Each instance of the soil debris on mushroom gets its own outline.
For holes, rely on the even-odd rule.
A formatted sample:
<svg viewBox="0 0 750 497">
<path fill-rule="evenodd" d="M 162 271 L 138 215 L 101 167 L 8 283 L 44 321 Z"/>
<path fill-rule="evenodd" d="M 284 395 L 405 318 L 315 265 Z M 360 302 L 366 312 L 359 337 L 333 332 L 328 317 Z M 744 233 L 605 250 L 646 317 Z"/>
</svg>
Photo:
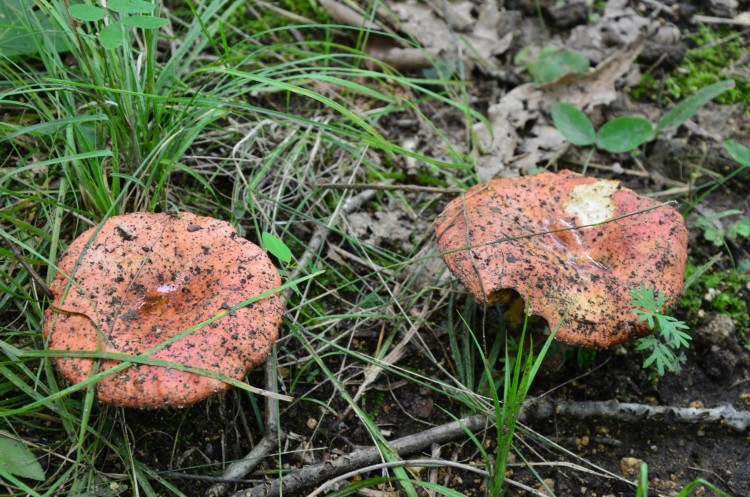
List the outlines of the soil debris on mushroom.
<svg viewBox="0 0 750 497">
<path fill-rule="evenodd" d="M 520 296 L 525 300 L 527 313 L 544 317 L 552 329 L 559 325 L 556 338 L 571 344 L 603 348 L 649 333 L 651 329 L 632 312 L 630 291 L 645 285 L 666 296 L 668 305 L 675 305 L 681 293 L 687 257 L 687 229 L 679 212 L 670 206 L 640 195 L 615 181 L 594 179 L 569 171 L 532 176 L 496 179 L 474 187 L 449 203 L 435 223 L 438 248 L 450 270 L 480 303 L 508 303 Z"/>
<path fill-rule="evenodd" d="M 45 313 L 44 330 L 49 350 L 114 352 L 137 355 L 163 345 L 150 358 L 206 369 L 238 379 L 265 360 L 277 337 L 284 306 L 278 294 L 272 294 L 241 308 L 231 308 L 227 315 L 163 346 L 165 342 L 212 318 L 228 306 L 234 306 L 280 286 L 281 278 L 269 258 L 259 247 L 238 235 L 234 227 L 223 221 L 184 212 L 177 215 L 146 213 L 136 213 L 108 218 L 97 234 L 92 227 L 73 242 L 58 263 L 58 271 L 50 288 L 56 297 Z M 188 405 L 229 387 L 226 383 L 203 375 L 155 365 L 135 364 L 119 373 L 107 377 L 96 384 L 97 397 L 100 401 L 128 407 L 147 408 Z M 114 367 L 119 361 L 101 360 L 95 371 L 95 360 L 90 358 L 62 357 L 53 360 L 57 368 L 72 384 L 82 382 L 93 374 Z"/>
</svg>

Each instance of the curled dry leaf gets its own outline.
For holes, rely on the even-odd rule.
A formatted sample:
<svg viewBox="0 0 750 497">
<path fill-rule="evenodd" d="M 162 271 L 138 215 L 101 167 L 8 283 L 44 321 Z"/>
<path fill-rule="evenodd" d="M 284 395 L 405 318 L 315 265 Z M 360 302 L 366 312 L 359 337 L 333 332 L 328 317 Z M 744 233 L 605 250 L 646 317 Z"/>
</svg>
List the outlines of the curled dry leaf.
<svg viewBox="0 0 750 497">
<path fill-rule="evenodd" d="M 438 247 L 449 269 L 481 303 L 508 303 L 519 296 L 525 300 L 527 313 L 544 317 L 552 328 L 559 326 L 556 338 L 575 345 L 607 347 L 650 332 L 648 325 L 631 312 L 630 291 L 643 285 L 653 287 L 656 293 L 663 292 L 669 305 L 676 303 L 681 293 L 687 256 L 687 230 L 681 215 L 675 209 L 623 187 L 616 181 L 588 178 L 573 172 L 563 171 L 559 173 L 543 173 L 536 176 L 499 179 L 472 188 L 449 204 L 435 222 Z"/>
<path fill-rule="evenodd" d="M 686 47 L 681 41 L 681 32 L 677 26 L 656 16 L 663 6 L 651 1 L 651 5 L 654 9 L 649 16 L 634 8 L 629 0 L 608 0 L 599 20 L 594 23 L 583 23 L 573 28 L 564 44 L 568 47 L 583 52 L 593 63 L 598 63 L 606 57 L 612 47 L 620 47 L 634 42 L 639 38 L 645 38 L 646 44 L 641 57 L 641 62 L 648 61 L 648 65 L 660 60 L 660 64 L 676 64 L 681 58 Z"/>
<path fill-rule="evenodd" d="M 382 25 L 374 23 L 347 5 L 334 0 L 319 0 L 336 22 L 369 30 L 363 49 L 367 54 L 401 70 L 412 70 L 434 67 L 436 58 L 440 57 L 447 60 L 455 59 L 461 53 L 467 72 L 475 61 L 482 69 L 498 69 L 494 57 L 510 49 L 515 28 L 514 17 L 500 9 L 496 0 L 484 0 L 479 6 L 476 20 L 472 15 L 474 5 L 470 2 L 448 3 L 437 9 L 425 4 L 414 2 L 391 2 L 388 7 L 399 19 L 397 30 L 407 31 L 410 37 L 418 41 L 421 47 L 404 46 L 396 36 L 387 36 Z"/>
<path fill-rule="evenodd" d="M 176 215 L 145 213 L 136 213 L 109 218 L 96 235 L 91 228 L 73 242 L 58 263 L 59 271 L 50 287 L 56 298 L 45 314 L 44 330 L 50 350 L 114 352 L 137 355 L 149 350 L 227 309 L 229 314 L 156 351 L 149 357 L 218 372 L 241 380 L 248 370 L 264 361 L 277 337 L 284 307 L 278 295 L 271 295 L 238 310 L 231 307 L 275 288 L 281 284 L 280 275 L 264 252 L 254 244 L 240 237 L 231 225 L 223 221 L 186 213 Z M 106 377 L 96 385 L 98 400 L 129 407 L 150 408 L 188 405 L 229 387 L 224 382 L 201 375 L 158 366 L 136 364 L 118 374 Z M 73 383 L 82 382 L 94 373 L 114 367 L 118 361 L 102 360 L 96 372 L 92 358 L 54 358 L 55 367 Z M 68 275 L 74 275 L 70 286 Z"/>
<path fill-rule="evenodd" d="M 611 47 L 620 47 L 632 43 L 645 34 L 652 21 L 649 18 L 640 14 L 630 6 L 628 0 L 611 0 L 607 4 L 598 22 L 592 24 L 586 23 L 573 28 L 565 46 L 581 51 L 594 63 L 598 63 L 605 58 Z"/>
</svg>

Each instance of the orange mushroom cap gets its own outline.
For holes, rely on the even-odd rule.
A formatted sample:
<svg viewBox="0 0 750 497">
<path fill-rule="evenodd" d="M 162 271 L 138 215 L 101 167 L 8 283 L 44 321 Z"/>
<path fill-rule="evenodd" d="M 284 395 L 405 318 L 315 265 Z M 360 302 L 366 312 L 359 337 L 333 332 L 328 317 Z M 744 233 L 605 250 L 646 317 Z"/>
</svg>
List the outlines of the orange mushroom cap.
<svg viewBox="0 0 750 497">
<path fill-rule="evenodd" d="M 682 215 L 673 208 L 623 187 L 618 181 L 589 178 L 569 171 L 532 176 L 489 180 L 488 184 L 477 185 L 449 203 L 435 223 L 438 247 L 447 265 L 480 303 L 507 303 L 519 295 L 524 298 L 527 312 L 544 318 L 552 328 L 559 326 L 556 338 L 574 345 L 607 347 L 650 332 L 649 325 L 632 312 L 630 291 L 643 285 L 653 287 L 655 293 L 663 292 L 669 305 L 675 304 L 681 294 L 687 257 L 687 232 Z"/>
<path fill-rule="evenodd" d="M 234 228 L 226 222 L 189 213 L 171 214 L 134 213 L 109 218 L 95 236 L 93 228 L 85 232 L 73 242 L 58 263 L 59 271 L 51 286 L 56 301 L 45 313 L 44 330 L 49 350 L 115 352 L 138 355 L 235 305 L 278 287 L 281 283 L 280 275 L 264 252 L 257 246 L 239 236 Z M 210 370 L 239 380 L 253 367 L 264 361 L 277 337 L 283 311 L 282 299 L 276 293 L 238 309 L 151 354 L 152 358 Z M 96 384 L 98 400 L 127 407 L 150 408 L 188 405 L 229 387 L 226 383 L 198 374 L 160 366 L 135 364 L 121 372 L 108 376 Z M 82 382 L 95 373 L 93 358 L 54 358 L 57 369 L 72 383 Z M 117 365 L 119 361 L 101 360 L 99 372 Z M 71 285 L 67 275 L 74 275 Z"/>
</svg>

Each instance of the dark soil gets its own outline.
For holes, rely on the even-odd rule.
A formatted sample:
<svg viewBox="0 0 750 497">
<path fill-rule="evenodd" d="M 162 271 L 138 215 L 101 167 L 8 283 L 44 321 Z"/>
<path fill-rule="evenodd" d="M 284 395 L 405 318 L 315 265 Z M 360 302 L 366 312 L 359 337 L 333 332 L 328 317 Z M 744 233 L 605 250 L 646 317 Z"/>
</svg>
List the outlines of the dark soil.
<svg viewBox="0 0 750 497">
<path fill-rule="evenodd" d="M 687 483 L 700 477 L 736 496 L 750 495 L 750 456 L 748 435 L 714 423 L 678 424 L 666 419 L 624 423 L 608 419 L 594 418 L 584 420 L 557 418 L 533 421 L 530 427 L 583 458 L 632 481 L 636 474 L 622 472 L 623 458 L 635 458 L 648 463 L 650 481 L 656 489 L 668 493 L 681 490 Z M 750 387 L 746 380 L 750 374 L 750 355 L 747 350 L 729 345 L 717 347 L 695 339 L 686 364 L 681 374 L 670 374 L 658 379 L 650 376 L 640 368 L 642 355 L 632 350 L 600 353 L 589 374 L 552 393 L 555 398 L 569 400 L 608 400 L 680 407 L 714 407 L 728 404 L 746 411 L 750 406 Z M 592 478 L 584 473 L 561 469 L 553 471 L 559 484 L 559 495 L 634 495 L 633 488 L 613 480 Z M 575 366 L 569 360 L 565 368 L 553 377 L 559 382 L 576 375 Z"/>
<path fill-rule="evenodd" d="M 546 419 L 529 420 L 518 433 L 517 446 L 524 457 L 533 462 L 547 461 L 548 465 L 534 468 L 560 496 L 633 496 L 635 475 L 628 470 L 628 457 L 648 463 L 650 486 L 669 496 L 696 478 L 703 478 L 736 497 L 750 495 L 750 437 L 717 423 L 676 424 L 668 419 L 625 422 L 602 418 L 578 419 L 556 416 Z M 683 372 L 658 378 L 641 369 L 642 354 L 628 348 L 599 352 L 591 364 L 582 369 L 574 356 L 562 363 L 552 360 L 551 371 L 542 371 L 530 398 L 540 395 L 551 401 L 609 400 L 681 407 L 713 407 L 727 404 L 750 411 L 750 353 L 738 344 L 736 336 L 718 345 L 703 337 L 705 326 L 698 329 Z M 240 459 L 262 435 L 247 397 L 236 390 L 186 409 L 159 411 L 125 410 L 127 421 L 133 432 L 135 454 L 146 464 L 162 471 L 161 476 L 191 495 L 201 495 L 221 474 L 223 462 Z M 289 436 L 283 447 L 285 467 L 291 468 L 335 458 L 373 443 L 369 434 L 353 414 L 341 419 L 328 415 L 318 424 L 320 409 L 312 403 L 297 402 L 282 412 L 280 423 Z M 460 412 L 460 406 L 443 404 L 445 397 L 390 375 L 384 375 L 359 403 L 391 441 L 453 420 L 443 411 Z M 467 495 L 484 495 L 484 483 L 477 475 L 454 470 L 439 470 L 439 481 Z M 454 443 L 442 445 L 440 457 L 481 465 L 482 461 L 474 444 L 461 436 Z M 236 488 L 251 488 L 267 478 L 276 478 L 275 462 L 268 459 Z M 508 476 L 534 488 L 540 488 L 536 476 L 519 464 L 519 457 L 513 457 Z M 438 378 L 439 373 L 416 356 L 401 365 Z M 490 454 L 494 448 L 494 430 L 479 434 Z M 335 398 L 330 407 L 341 414 L 347 406 L 343 399 Z M 330 392 L 321 388 L 313 396 L 326 403 Z M 719 318 L 712 328 L 719 334 L 726 318 Z M 550 441 L 570 452 L 565 454 L 551 446 Z M 739 337 L 747 343 L 747 331 Z M 593 468 L 594 474 L 578 468 Z M 512 489 L 510 495 L 525 495 Z M 606 470 L 616 476 L 603 475 Z"/>
</svg>

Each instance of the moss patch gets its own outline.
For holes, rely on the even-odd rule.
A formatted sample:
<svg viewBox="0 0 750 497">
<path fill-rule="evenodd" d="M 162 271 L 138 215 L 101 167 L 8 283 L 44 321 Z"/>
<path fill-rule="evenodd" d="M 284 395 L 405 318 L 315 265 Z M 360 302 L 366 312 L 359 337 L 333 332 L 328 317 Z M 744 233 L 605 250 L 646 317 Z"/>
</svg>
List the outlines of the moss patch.
<svg viewBox="0 0 750 497">
<path fill-rule="evenodd" d="M 734 31 L 727 27 L 711 27 L 702 25 L 691 39 L 696 48 L 687 51 L 684 60 L 680 66 L 663 81 L 664 85 L 661 100 L 657 103 L 664 105 L 681 100 L 704 87 L 725 79 L 734 79 L 737 84 L 734 88 L 725 92 L 715 100 L 722 104 L 742 103 L 746 110 L 750 110 L 750 79 L 738 77 L 731 69 L 738 69 L 737 63 L 747 65 L 747 61 L 739 61 L 747 49 L 743 46 L 741 36 L 706 48 L 701 48 L 733 35 Z M 632 89 L 632 95 L 636 98 L 657 101 L 662 84 L 661 78 L 650 74 L 644 74 L 639 85 Z"/>
<path fill-rule="evenodd" d="M 739 331 L 746 330 L 750 325 L 750 303 L 746 297 L 750 290 L 747 286 L 750 281 L 750 275 L 737 269 L 730 269 L 725 271 L 709 272 L 701 276 L 684 292 L 680 305 L 688 311 L 691 316 L 696 316 L 701 309 L 707 314 L 720 313 L 725 313 L 733 319 Z M 696 273 L 699 268 L 689 263 L 686 272 L 686 280 Z"/>
</svg>

